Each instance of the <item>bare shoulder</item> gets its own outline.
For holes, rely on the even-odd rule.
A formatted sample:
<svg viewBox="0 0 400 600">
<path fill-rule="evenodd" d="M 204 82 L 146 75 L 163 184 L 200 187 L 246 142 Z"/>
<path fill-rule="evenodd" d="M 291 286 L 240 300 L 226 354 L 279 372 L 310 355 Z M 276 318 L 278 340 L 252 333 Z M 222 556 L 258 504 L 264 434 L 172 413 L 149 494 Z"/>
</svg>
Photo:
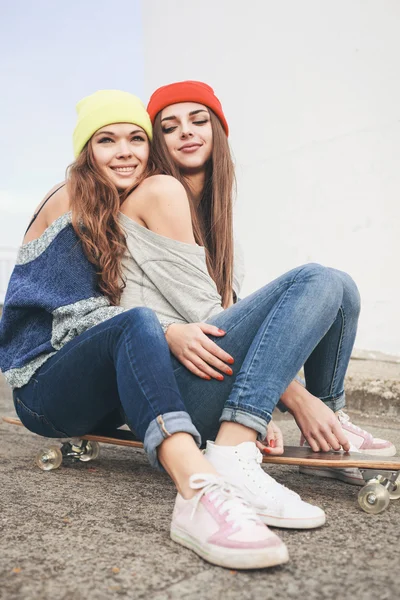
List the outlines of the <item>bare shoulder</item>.
<svg viewBox="0 0 400 600">
<path fill-rule="evenodd" d="M 39 237 L 51 224 L 53 222 L 63 214 L 69 211 L 70 202 L 69 201 L 69 195 L 66 184 L 60 183 L 52 188 L 36 208 L 34 212 L 37 216 L 30 227 L 24 238 L 23 243 L 26 243 Z"/>
<path fill-rule="evenodd" d="M 121 207 L 122 212 L 142 225 L 160 235 L 188 243 L 195 243 L 193 233 L 189 200 L 184 186 L 174 177 L 166 175 L 154 175 L 142 182 L 130 195 Z"/>
<path fill-rule="evenodd" d="M 169 175 L 154 175 L 146 179 L 140 187 L 145 186 L 143 189 L 147 189 L 147 192 L 153 194 L 156 198 L 158 195 L 175 194 L 184 194 L 185 197 L 187 197 L 186 191 L 182 183 L 175 178 Z"/>
<path fill-rule="evenodd" d="M 171 176 L 167 175 L 154 175 L 147 178 L 130 194 L 122 206 L 135 206 L 143 203 L 147 205 L 150 203 L 158 202 L 162 203 L 168 200 L 173 200 L 177 199 L 177 202 L 183 202 L 188 204 L 188 200 L 185 188 L 178 180 Z"/>
</svg>

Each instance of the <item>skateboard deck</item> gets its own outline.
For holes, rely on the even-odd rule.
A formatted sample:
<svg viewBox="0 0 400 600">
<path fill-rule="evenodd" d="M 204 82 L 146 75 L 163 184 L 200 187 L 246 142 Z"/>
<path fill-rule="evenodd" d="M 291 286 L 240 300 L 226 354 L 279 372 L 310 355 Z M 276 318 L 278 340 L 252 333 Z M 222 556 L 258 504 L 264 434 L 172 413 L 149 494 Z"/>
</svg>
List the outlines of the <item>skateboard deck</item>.
<svg viewBox="0 0 400 600">
<path fill-rule="evenodd" d="M 268 463 L 299 466 L 343 468 L 357 468 L 389 470 L 400 470 L 400 456 L 388 457 L 383 457 L 367 455 L 359 453 L 352 453 L 331 451 L 327 452 L 313 452 L 311 448 L 294 446 L 285 446 L 283 455 L 263 456 L 263 462 Z M 100 443 L 139 448 L 143 448 L 143 444 L 136 438 L 132 432 L 127 430 L 117 429 L 112 432 L 102 433 L 96 433 L 79 436 L 80 440 L 94 441 Z M 23 427 L 22 423 L 18 418 L 8 417 L 2 417 L 2 420 L 6 423 Z"/>
<path fill-rule="evenodd" d="M 285 446 L 284 453 L 278 456 L 263 456 L 263 462 L 268 463 L 314 467 L 350 468 L 394 470 L 400 470 L 400 457 L 389 457 L 375 456 L 358 453 L 352 453 L 340 451 L 315 452 L 309 447 Z"/>
<path fill-rule="evenodd" d="M 131 431 L 118 429 L 113 431 L 111 436 L 109 433 L 87 434 L 89 435 L 79 436 L 79 440 L 90 441 L 114 445 L 134 447 L 137 448 L 143 448 L 143 444 L 137 439 Z M 2 417 L 3 421 L 9 424 L 20 426 L 24 427 L 23 423 L 17 418 L 9 417 Z"/>
<path fill-rule="evenodd" d="M 353 453 L 331 451 L 327 452 L 314 452 L 309 447 L 285 446 L 283 455 L 263 456 L 263 463 L 326 468 L 358 468 L 362 474 L 366 484 L 359 492 L 359 504 L 364 511 L 375 514 L 386 509 L 390 500 L 400 498 L 400 457 L 384 457 Z M 44 447 L 36 457 L 36 464 L 43 470 L 51 470 L 59 467 L 64 459 L 85 462 L 96 459 L 99 453 L 99 443 L 138 448 L 143 448 L 143 444 L 137 440 L 131 431 L 118 429 L 105 433 L 94 433 L 63 441 L 61 448 L 51 445 Z M 10 417 L 2 417 L 3 421 L 9 424 L 24 427 L 19 419 Z"/>
</svg>

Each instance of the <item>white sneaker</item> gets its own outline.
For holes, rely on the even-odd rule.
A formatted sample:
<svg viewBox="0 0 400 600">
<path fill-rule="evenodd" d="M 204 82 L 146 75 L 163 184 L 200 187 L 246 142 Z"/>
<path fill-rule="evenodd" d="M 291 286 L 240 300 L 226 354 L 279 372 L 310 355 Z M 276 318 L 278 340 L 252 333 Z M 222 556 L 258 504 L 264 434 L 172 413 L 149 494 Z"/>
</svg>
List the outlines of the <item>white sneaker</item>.
<svg viewBox="0 0 400 600">
<path fill-rule="evenodd" d="M 302 529 L 319 527 L 325 523 L 325 514 L 323 510 L 301 500 L 299 495 L 280 484 L 265 472 L 261 467 L 262 456 L 255 443 L 251 442 L 245 442 L 235 446 L 219 446 L 208 440 L 205 456 L 220 474 L 230 483 L 240 489 L 243 496 L 253 507 L 263 522 L 271 526 L 286 528 Z"/>
<path fill-rule="evenodd" d="M 190 477 L 190 488 L 200 490 L 193 498 L 186 500 L 178 492 L 174 508 L 171 526 L 171 539 L 190 549 L 209 562 L 224 567 L 235 569 L 254 569 L 274 566 L 286 563 L 289 559 L 287 547 L 274 533 L 269 530 L 236 490 L 217 475 L 209 474 L 198 474 Z"/>
</svg>

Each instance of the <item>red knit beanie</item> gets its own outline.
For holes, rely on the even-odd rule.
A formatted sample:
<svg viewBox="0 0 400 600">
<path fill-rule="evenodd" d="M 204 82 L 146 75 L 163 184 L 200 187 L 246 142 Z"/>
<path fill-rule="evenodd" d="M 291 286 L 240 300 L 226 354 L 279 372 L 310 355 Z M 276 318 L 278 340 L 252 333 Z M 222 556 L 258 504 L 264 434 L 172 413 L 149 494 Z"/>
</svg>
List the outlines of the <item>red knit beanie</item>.
<svg viewBox="0 0 400 600">
<path fill-rule="evenodd" d="M 228 137 L 229 132 L 229 128 L 223 112 L 221 104 L 219 100 L 215 95 L 213 89 L 208 85 L 204 83 L 196 81 L 184 81 L 174 83 L 158 88 L 151 96 L 147 109 L 153 124 L 158 113 L 166 107 L 173 104 L 185 102 L 196 102 L 204 105 L 213 110 L 219 119 Z"/>
</svg>

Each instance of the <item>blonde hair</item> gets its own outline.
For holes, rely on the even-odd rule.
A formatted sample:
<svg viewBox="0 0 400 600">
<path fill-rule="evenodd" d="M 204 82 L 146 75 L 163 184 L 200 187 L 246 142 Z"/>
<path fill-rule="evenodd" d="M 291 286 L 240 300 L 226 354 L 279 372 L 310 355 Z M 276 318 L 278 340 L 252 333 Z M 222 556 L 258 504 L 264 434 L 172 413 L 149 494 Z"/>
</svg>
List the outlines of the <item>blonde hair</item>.
<svg viewBox="0 0 400 600">
<path fill-rule="evenodd" d="M 98 278 L 98 286 L 101 292 L 110 299 L 111 304 L 118 305 L 125 285 L 122 272 L 121 261 L 126 249 L 125 235 L 118 221 L 118 214 L 122 203 L 132 190 L 140 184 L 150 173 L 150 169 L 146 169 L 142 176 L 130 189 L 120 193 L 116 187 L 102 172 L 95 162 L 90 139 L 75 161 L 67 170 L 67 186 L 70 197 L 70 205 L 72 212 L 72 225 L 82 244 L 83 250 L 89 261 L 95 266 Z"/>
</svg>

